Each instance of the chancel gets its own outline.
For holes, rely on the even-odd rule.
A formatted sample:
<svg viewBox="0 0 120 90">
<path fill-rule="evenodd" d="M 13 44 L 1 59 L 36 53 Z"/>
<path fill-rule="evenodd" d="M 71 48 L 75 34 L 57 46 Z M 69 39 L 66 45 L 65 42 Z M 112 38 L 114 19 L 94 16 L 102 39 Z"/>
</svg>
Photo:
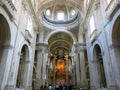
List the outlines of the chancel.
<svg viewBox="0 0 120 90">
<path fill-rule="evenodd" d="M 115 90 L 120 90 L 120 0 L 0 0 L 0 90 L 45 90 L 49 89 L 56 90 Z"/>
</svg>

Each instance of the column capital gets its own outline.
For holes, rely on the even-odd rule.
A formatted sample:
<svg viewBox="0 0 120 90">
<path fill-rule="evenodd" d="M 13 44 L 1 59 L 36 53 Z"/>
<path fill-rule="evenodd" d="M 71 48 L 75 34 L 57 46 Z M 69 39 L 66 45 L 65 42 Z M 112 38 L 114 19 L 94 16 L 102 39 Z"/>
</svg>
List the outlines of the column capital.
<svg viewBox="0 0 120 90">
<path fill-rule="evenodd" d="M 46 53 L 49 51 L 48 44 L 42 43 L 37 43 L 36 46 L 36 50 L 38 51 L 42 51 L 40 52 L 44 51 Z"/>
<path fill-rule="evenodd" d="M 78 53 L 82 52 L 86 50 L 86 43 L 82 42 L 84 43 L 80 43 L 74 44 L 73 48 L 74 46 L 74 53 Z"/>
</svg>

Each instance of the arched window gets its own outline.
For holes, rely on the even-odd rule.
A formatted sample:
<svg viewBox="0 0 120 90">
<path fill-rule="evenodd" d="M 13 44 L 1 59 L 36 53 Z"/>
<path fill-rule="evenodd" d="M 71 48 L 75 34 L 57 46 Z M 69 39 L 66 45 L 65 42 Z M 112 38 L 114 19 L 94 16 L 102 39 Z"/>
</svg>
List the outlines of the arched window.
<svg viewBox="0 0 120 90">
<path fill-rule="evenodd" d="M 64 19 L 64 12 L 60 11 L 61 12 L 57 12 L 57 20 L 59 21 L 63 21 Z"/>
<path fill-rule="evenodd" d="M 29 16 L 27 23 L 27 29 L 30 33 L 32 36 L 32 29 L 33 29 L 31 17 Z"/>
<path fill-rule="evenodd" d="M 90 19 L 90 23 L 89 21 L 90 26 L 90 30 L 91 34 L 95 29 L 95 26 L 93 14 Z"/>
</svg>

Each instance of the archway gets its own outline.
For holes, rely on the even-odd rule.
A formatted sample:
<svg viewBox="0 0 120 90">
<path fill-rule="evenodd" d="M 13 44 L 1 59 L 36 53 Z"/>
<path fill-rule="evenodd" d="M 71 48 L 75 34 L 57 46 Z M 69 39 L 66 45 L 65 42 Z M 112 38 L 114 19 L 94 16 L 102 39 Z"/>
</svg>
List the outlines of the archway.
<svg viewBox="0 0 120 90">
<path fill-rule="evenodd" d="M 27 71 L 28 67 L 27 63 L 29 59 L 29 53 L 27 45 L 24 45 L 22 48 L 20 58 L 18 72 L 17 77 L 16 81 L 17 79 L 16 84 L 16 88 L 24 88 L 26 84 L 27 78 Z"/>
<path fill-rule="evenodd" d="M 115 21 L 114 25 L 113 25 L 113 30 L 112 30 L 112 46 L 114 50 L 115 61 L 114 62 L 117 63 L 117 70 L 119 70 L 117 71 L 118 75 L 120 75 L 120 14 Z M 120 77 L 120 76 L 119 76 Z"/>
<path fill-rule="evenodd" d="M 49 37 L 48 42 L 50 53 L 50 58 L 48 71 L 49 73 L 48 77 L 49 75 L 49 81 L 48 79 L 49 84 L 54 85 L 65 85 L 63 84 L 69 85 L 72 79 L 72 62 L 70 54 L 72 49 L 74 39 L 73 41 L 73 37 L 72 39 L 71 35 L 68 34 L 63 32 L 59 32 L 55 33 Z"/>
<path fill-rule="evenodd" d="M 95 67 L 93 68 L 96 68 L 95 75 L 97 75 L 97 76 L 96 80 L 97 78 L 96 82 L 97 81 L 96 85 L 98 83 L 99 88 L 106 88 L 107 86 L 105 73 L 104 66 L 104 62 L 102 54 L 101 49 L 99 45 L 95 45 L 93 55 L 94 56 L 93 59 L 94 57 Z"/>
<path fill-rule="evenodd" d="M 0 14 L 0 88 L 3 80 L 3 77 L 5 72 L 6 62 L 7 64 L 8 53 L 10 45 L 10 37 L 11 39 L 10 34 L 10 29 L 7 21 L 4 16 Z"/>
</svg>

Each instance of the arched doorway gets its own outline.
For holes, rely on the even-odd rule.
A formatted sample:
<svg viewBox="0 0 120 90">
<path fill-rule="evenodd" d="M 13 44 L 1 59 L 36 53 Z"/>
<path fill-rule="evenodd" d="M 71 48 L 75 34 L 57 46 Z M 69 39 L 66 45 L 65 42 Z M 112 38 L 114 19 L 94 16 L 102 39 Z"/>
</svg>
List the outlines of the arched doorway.
<svg viewBox="0 0 120 90">
<path fill-rule="evenodd" d="M 4 16 L 0 14 L 0 87 L 1 87 L 3 79 L 3 77 L 5 72 L 5 68 L 7 64 L 5 63 L 7 63 L 8 53 L 10 45 L 10 37 L 11 39 L 10 34 L 10 29 L 7 21 Z"/>
<path fill-rule="evenodd" d="M 98 75 L 96 79 L 97 79 L 97 83 L 96 84 L 98 83 L 98 87 L 101 88 L 107 88 L 106 78 L 105 74 L 104 63 L 102 62 L 104 62 L 102 54 L 101 49 L 99 45 L 95 45 L 93 54 L 95 63 L 95 67 L 93 68 L 96 68 L 95 71 L 96 69 L 95 74 L 96 75 Z"/>
<path fill-rule="evenodd" d="M 113 62 L 117 63 L 117 72 L 119 76 L 120 79 L 120 14 L 115 21 L 112 32 L 112 44 L 114 51 L 115 61 Z"/>
<path fill-rule="evenodd" d="M 25 88 L 27 80 L 27 71 L 28 67 L 27 63 L 29 59 L 29 53 L 27 45 L 24 45 L 22 48 L 20 58 L 18 71 L 16 84 L 16 88 Z"/>
</svg>

